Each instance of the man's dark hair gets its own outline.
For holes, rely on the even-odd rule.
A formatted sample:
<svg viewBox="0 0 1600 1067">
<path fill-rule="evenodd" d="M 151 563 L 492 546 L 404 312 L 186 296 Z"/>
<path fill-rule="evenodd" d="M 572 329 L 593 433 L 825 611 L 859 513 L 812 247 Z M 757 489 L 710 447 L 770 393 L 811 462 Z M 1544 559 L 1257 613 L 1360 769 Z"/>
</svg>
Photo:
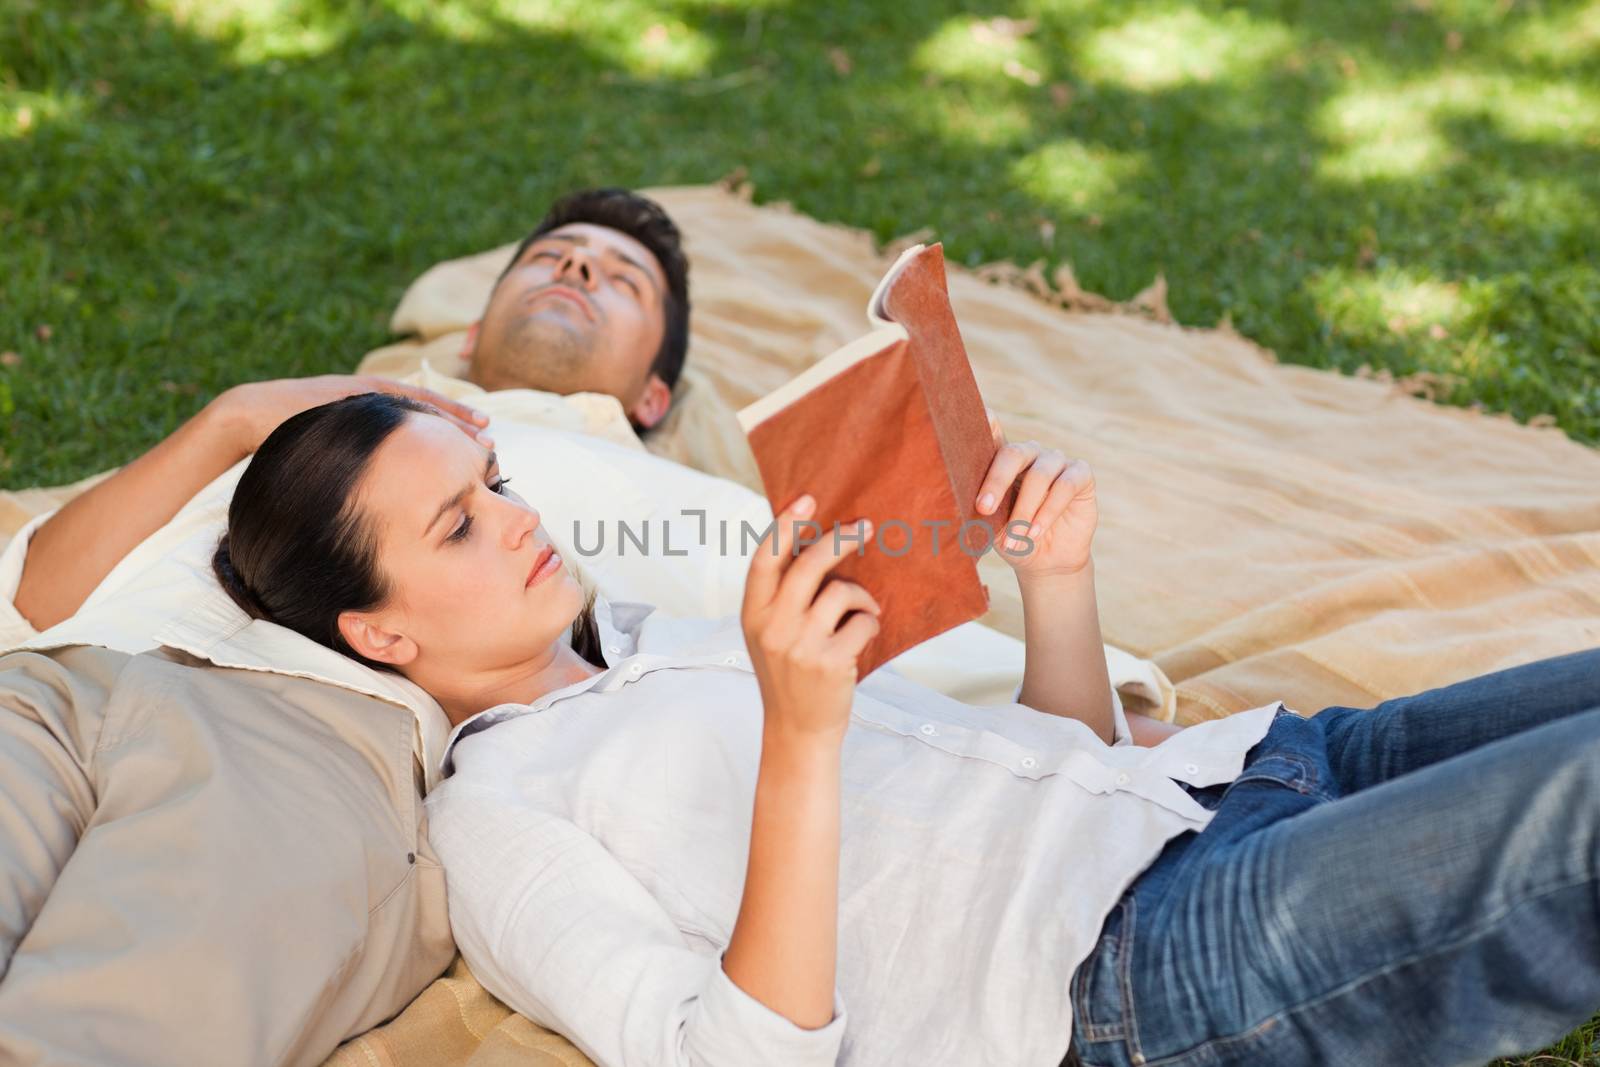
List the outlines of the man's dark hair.
<svg viewBox="0 0 1600 1067">
<path fill-rule="evenodd" d="M 522 241 L 496 285 L 522 258 L 528 247 L 543 235 L 569 224 L 583 223 L 611 229 L 635 239 L 654 256 L 661 268 L 668 286 L 663 303 L 664 337 L 650 369 L 672 389 L 677 386 L 687 351 L 690 304 L 688 289 L 688 263 L 682 249 L 680 230 L 657 202 L 617 186 L 576 191 L 556 201 L 535 229 Z"/>
</svg>

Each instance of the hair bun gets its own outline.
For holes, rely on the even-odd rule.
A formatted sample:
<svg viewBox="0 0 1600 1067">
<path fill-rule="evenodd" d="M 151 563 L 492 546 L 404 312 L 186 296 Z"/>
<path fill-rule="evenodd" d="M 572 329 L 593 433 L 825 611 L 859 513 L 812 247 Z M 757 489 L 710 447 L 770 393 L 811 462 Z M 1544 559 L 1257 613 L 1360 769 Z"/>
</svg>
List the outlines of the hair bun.
<svg viewBox="0 0 1600 1067">
<path fill-rule="evenodd" d="M 263 619 L 270 617 L 234 567 L 229 547 L 229 536 L 224 533 L 212 557 L 212 569 L 221 586 L 235 603 L 252 618 Z"/>
</svg>

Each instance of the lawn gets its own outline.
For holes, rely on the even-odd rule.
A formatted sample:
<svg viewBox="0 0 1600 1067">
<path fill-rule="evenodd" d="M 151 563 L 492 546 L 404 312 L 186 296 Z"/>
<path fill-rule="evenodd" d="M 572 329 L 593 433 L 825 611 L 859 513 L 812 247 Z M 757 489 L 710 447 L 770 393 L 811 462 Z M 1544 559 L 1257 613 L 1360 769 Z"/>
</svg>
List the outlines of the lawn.
<svg viewBox="0 0 1600 1067">
<path fill-rule="evenodd" d="M 1582 442 L 1600 440 L 1600 3 L 1514 0 L 1260 0 L 1230 4 L 1165 0 L 1020 0 L 975 7 L 946 2 L 831 5 L 772 0 L 284 0 L 6 0 L 0 43 L 0 487 L 62 482 L 131 458 L 232 382 L 345 368 L 385 338 L 385 318 L 406 284 L 430 263 L 520 237 L 555 193 L 580 185 L 707 182 L 744 167 L 760 199 L 784 199 L 816 217 L 867 228 L 883 239 L 931 226 L 955 260 L 1069 263 L 1082 286 L 1125 299 L 1163 274 L 1176 318 L 1200 326 L 1225 320 L 1291 362 L 1427 378 L 1443 400 L 1557 425 Z M 1559 1050 L 1566 1061 L 1600 1065 L 1593 1027 Z"/>
</svg>

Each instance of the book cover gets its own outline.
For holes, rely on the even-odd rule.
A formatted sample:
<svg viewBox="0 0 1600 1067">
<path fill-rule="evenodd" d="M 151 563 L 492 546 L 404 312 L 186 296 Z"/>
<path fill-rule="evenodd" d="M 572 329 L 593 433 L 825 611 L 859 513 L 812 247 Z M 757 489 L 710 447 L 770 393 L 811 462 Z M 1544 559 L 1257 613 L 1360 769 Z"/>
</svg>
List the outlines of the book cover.
<svg viewBox="0 0 1600 1067">
<path fill-rule="evenodd" d="M 996 542 L 1015 503 L 1015 484 L 989 517 L 977 513 L 974 500 L 998 448 L 949 302 L 941 245 L 909 248 L 887 272 L 868 303 L 867 318 L 876 327 L 738 413 L 775 512 L 806 491 L 815 496 L 814 535 L 831 539 L 838 527 L 862 517 L 872 520 L 874 532 L 861 546 L 842 539 L 847 555 L 829 574 L 863 585 L 881 604 L 880 631 L 863 652 L 857 669 L 861 677 L 904 650 L 988 611 L 988 592 L 978 577 L 977 560 Z"/>
</svg>

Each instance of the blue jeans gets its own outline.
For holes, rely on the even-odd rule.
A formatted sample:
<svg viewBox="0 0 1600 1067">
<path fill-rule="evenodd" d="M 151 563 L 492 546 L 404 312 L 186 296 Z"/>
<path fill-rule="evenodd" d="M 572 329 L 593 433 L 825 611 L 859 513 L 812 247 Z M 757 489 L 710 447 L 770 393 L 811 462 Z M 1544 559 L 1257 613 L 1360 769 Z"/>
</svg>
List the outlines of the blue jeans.
<svg viewBox="0 0 1600 1067">
<path fill-rule="evenodd" d="M 1216 815 L 1203 832 L 1179 835 L 1132 885 L 1109 916 L 1097 945 L 1070 983 L 1075 1014 L 1072 1058 L 1089 1067 L 1219 1067 L 1224 1064 L 1469 1066 L 1538 1047 L 1567 1033 L 1600 1009 L 1600 649 L 1519 667 L 1364 709 L 1332 707 L 1308 719 L 1282 709 L 1234 782 L 1189 791 Z"/>
</svg>

